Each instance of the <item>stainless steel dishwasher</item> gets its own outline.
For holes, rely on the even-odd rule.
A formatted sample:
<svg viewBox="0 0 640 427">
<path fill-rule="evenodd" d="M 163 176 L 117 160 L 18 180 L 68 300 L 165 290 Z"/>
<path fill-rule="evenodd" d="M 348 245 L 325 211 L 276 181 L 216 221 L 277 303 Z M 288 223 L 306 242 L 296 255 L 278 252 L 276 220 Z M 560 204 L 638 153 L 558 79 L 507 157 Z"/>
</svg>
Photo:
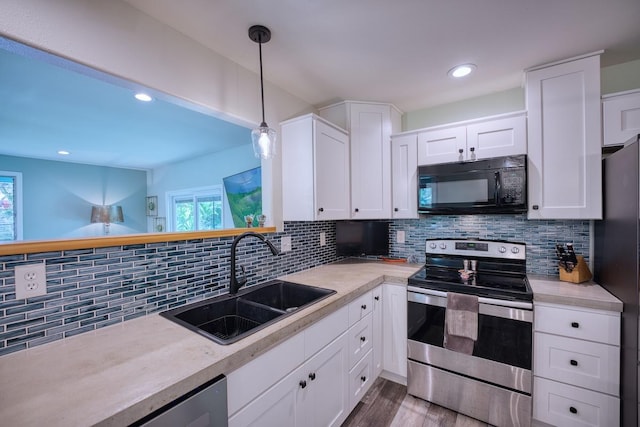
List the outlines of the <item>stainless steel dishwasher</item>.
<svg viewBox="0 0 640 427">
<path fill-rule="evenodd" d="M 225 376 L 221 375 L 168 404 L 132 425 L 136 427 L 226 427 L 228 423 L 227 398 L 227 381 Z"/>
</svg>

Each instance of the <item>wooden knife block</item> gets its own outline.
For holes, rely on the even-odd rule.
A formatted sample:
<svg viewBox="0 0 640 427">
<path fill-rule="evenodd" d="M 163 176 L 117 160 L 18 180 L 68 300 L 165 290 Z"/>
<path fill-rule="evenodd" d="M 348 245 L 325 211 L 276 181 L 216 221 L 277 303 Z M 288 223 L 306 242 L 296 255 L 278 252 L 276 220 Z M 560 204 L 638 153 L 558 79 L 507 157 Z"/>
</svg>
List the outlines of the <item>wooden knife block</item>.
<svg viewBox="0 0 640 427">
<path fill-rule="evenodd" d="M 583 256 L 579 255 L 576 257 L 578 261 L 577 265 L 571 272 L 567 272 L 563 267 L 559 266 L 559 279 L 562 281 L 574 283 L 580 283 L 588 281 L 592 278 L 592 274 L 590 271 L 588 266 L 584 260 Z"/>
</svg>

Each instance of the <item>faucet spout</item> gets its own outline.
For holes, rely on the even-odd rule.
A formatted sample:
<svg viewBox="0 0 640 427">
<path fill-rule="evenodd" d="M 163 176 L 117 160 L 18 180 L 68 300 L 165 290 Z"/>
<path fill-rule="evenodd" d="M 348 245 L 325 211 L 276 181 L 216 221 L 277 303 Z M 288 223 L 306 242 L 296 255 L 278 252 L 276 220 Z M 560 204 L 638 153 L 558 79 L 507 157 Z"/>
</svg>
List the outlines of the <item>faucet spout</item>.
<svg viewBox="0 0 640 427">
<path fill-rule="evenodd" d="M 257 238 L 266 244 L 269 248 L 273 256 L 277 256 L 280 254 L 279 250 L 262 234 L 254 232 L 245 232 L 235 237 L 231 246 L 231 256 L 229 294 L 236 294 L 242 285 L 246 284 L 246 280 L 238 281 L 236 274 L 236 247 L 240 240 L 250 236 Z"/>
</svg>

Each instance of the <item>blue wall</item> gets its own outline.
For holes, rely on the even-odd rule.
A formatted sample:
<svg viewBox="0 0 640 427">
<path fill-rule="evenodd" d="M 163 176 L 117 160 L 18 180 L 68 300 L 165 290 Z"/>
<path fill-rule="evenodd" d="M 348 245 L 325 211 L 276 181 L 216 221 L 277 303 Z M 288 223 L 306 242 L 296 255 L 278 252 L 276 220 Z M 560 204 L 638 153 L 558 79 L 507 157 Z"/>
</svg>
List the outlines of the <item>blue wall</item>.
<svg viewBox="0 0 640 427">
<path fill-rule="evenodd" d="M 91 209 L 92 205 L 113 204 L 122 205 L 124 214 L 124 223 L 111 225 L 111 234 L 123 234 L 145 232 L 146 228 L 145 198 L 146 194 L 146 172 L 142 171 L 89 165 L 0 155 L 0 170 L 18 172 L 22 172 L 23 192 L 23 240 L 35 240 L 98 236 L 103 234 L 102 224 L 90 224 Z"/>
</svg>

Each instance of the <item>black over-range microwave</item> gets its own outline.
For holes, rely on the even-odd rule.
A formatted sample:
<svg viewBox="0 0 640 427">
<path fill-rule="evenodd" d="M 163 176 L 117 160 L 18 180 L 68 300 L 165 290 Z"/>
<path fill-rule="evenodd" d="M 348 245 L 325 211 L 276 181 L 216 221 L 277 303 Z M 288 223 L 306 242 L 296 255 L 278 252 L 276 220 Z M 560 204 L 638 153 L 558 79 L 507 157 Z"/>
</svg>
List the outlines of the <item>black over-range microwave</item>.
<svg viewBox="0 0 640 427">
<path fill-rule="evenodd" d="M 418 213 L 445 215 L 466 214 L 497 214 L 518 213 L 527 212 L 527 162 L 526 155 L 518 155 L 463 162 L 418 166 L 419 187 L 418 192 Z"/>
</svg>

